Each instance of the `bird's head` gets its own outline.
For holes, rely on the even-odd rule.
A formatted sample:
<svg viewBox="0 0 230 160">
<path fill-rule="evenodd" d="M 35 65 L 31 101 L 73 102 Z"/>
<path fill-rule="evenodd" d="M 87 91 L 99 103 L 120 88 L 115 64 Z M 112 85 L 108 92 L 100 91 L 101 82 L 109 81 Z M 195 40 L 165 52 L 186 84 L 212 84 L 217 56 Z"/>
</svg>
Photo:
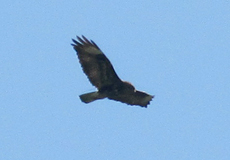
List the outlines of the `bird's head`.
<svg viewBox="0 0 230 160">
<path fill-rule="evenodd" d="M 135 90 L 135 87 L 130 83 L 131 82 L 123 81 L 126 88 L 127 88 L 133 91 Z"/>
</svg>

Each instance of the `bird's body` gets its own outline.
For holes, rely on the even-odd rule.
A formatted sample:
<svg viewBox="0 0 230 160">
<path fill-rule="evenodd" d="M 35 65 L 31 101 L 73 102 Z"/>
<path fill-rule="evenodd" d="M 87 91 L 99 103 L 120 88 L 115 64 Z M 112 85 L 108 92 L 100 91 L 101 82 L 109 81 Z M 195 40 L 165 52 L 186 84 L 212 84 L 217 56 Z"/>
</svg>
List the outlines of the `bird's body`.
<svg viewBox="0 0 230 160">
<path fill-rule="evenodd" d="M 77 37 L 78 41 L 73 39 L 74 44 L 72 44 L 77 53 L 80 62 L 84 72 L 87 76 L 89 80 L 99 91 L 84 94 L 80 95 L 80 99 L 85 103 L 89 103 L 96 100 L 106 98 L 118 101 L 132 105 L 138 105 L 143 107 L 147 107 L 147 106 L 154 96 L 145 93 L 140 91 L 135 90 L 134 86 L 127 82 L 121 80 L 116 73 L 111 63 L 107 57 L 103 53 L 100 49 L 92 40 L 90 41 L 83 36 L 81 37 L 83 38 Z"/>
</svg>

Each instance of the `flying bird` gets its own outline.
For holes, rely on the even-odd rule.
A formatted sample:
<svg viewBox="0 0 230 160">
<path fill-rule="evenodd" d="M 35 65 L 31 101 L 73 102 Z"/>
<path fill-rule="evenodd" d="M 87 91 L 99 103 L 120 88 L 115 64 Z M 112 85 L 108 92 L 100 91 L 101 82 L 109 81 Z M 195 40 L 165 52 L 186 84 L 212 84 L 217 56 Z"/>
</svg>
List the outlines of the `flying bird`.
<svg viewBox="0 0 230 160">
<path fill-rule="evenodd" d="M 77 53 L 78 58 L 84 72 L 87 76 L 92 85 L 93 85 L 98 89 L 97 91 L 80 95 L 81 101 L 85 103 L 89 103 L 96 100 L 107 98 L 113 100 L 119 101 L 125 103 L 129 105 L 138 105 L 142 107 L 147 107 L 147 105 L 151 103 L 149 102 L 155 97 L 144 92 L 136 90 L 134 86 L 131 83 L 121 80 L 116 73 L 110 61 L 96 44 L 91 40 L 89 40 L 83 36 L 81 38 L 77 36 L 77 40 L 71 39 L 75 43 L 71 44 L 74 49 Z"/>
</svg>

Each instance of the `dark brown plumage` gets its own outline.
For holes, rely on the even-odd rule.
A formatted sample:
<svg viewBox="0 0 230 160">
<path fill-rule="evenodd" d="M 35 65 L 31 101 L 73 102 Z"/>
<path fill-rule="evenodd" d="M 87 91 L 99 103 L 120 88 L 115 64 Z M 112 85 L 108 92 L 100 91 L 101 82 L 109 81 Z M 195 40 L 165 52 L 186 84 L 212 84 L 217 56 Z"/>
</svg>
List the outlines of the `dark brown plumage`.
<svg viewBox="0 0 230 160">
<path fill-rule="evenodd" d="M 83 36 L 81 38 L 77 36 L 77 41 L 73 39 L 74 44 L 72 44 L 77 53 L 79 60 L 84 72 L 87 76 L 89 80 L 99 91 L 84 94 L 79 96 L 83 103 L 89 103 L 95 100 L 106 98 L 122 102 L 131 105 L 138 105 L 142 107 L 146 107 L 150 102 L 154 96 L 148 94 L 140 91 L 135 90 L 134 86 L 127 82 L 121 80 L 116 73 L 112 65 L 107 57 L 103 53 L 97 45 L 91 40 L 90 41 Z"/>
</svg>

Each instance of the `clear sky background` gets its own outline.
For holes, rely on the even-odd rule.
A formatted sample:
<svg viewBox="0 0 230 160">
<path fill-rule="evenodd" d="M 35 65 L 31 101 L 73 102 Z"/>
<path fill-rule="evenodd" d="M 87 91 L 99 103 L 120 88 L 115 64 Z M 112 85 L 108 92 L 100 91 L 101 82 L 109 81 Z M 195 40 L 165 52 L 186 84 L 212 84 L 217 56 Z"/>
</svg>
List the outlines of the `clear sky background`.
<svg viewBox="0 0 230 160">
<path fill-rule="evenodd" d="M 230 154 L 230 1 L 214 0 L 175 1 L 165 0 L 158 1 L 148 0 L 125 1 L 121 0 L 81 0 L 70 1 L 62 0 L 31 0 L 15 1 L 10 0 L 1 2 L 0 9 L 0 140 L 0 160 L 7 160 L 141 160 L 229 160 Z M 74 50 L 70 45 L 71 41 L 77 35 L 84 35 L 88 38 L 94 40 L 110 60 L 121 79 L 129 81 L 138 89 L 156 96 L 147 109 L 136 106 L 131 106 L 118 102 L 105 99 L 88 104 L 81 103 L 78 95 L 96 90 L 83 73 Z"/>
</svg>

